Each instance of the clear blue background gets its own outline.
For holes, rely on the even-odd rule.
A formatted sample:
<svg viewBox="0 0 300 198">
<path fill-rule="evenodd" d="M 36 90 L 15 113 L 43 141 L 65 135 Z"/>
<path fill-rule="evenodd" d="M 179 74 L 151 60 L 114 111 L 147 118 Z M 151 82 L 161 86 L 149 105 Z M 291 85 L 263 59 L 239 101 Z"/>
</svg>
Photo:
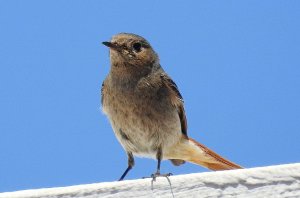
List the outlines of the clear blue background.
<svg viewBox="0 0 300 198">
<path fill-rule="evenodd" d="M 246 167 L 252 167 L 300 162 L 300 1 L 159 1 L 91 1 L 44 1 L 2 0 L 0 4 L 0 186 L 0 192 L 36 188 L 62 186 L 109 181 L 116 181 L 127 166 L 126 154 L 115 138 L 109 123 L 100 108 L 100 88 L 103 80 L 109 71 L 108 49 L 100 43 L 109 40 L 112 35 L 121 32 L 132 32 L 143 36 L 148 39 L 160 56 L 162 65 L 177 84 L 184 98 L 189 127 L 189 135 L 226 157 Z M 126 178 L 131 179 L 150 175 L 155 169 L 157 163 L 153 160 L 136 158 L 136 165 Z M 176 168 L 167 161 L 162 164 L 162 172 L 171 172 L 175 174 L 183 174 L 208 171 L 191 163 Z"/>
</svg>

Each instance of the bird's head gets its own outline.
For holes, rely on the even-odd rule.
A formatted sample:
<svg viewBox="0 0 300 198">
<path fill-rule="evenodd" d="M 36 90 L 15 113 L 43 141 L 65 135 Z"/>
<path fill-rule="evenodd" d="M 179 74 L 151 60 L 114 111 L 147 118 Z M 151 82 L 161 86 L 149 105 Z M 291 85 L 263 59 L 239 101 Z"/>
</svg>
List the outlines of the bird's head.
<svg viewBox="0 0 300 198">
<path fill-rule="evenodd" d="M 140 36 L 134 34 L 126 33 L 121 33 L 112 37 L 111 41 L 107 42 L 103 42 L 104 45 L 110 48 L 110 55 L 111 65 L 115 67 L 123 67 L 121 66 L 130 67 L 135 67 L 139 68 L 144 67 L 151 67 L 156 64 L 158 64 L 159 60 L 158 56 L 151 46 L 147 40 Z"/>
</svg>

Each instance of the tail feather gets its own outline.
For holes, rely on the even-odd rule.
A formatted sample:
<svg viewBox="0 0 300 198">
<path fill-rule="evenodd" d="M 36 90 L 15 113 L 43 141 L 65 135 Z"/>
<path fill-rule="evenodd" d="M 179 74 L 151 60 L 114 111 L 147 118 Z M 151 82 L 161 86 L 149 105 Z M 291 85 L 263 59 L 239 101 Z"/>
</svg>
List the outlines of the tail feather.
<svg viewBox="0 0 300 198">
<path fill-rule="evenodd" d="M 199 147 L 208 157 L 212 159 L 211 161 L 204 162 L 205 166 L 206 167 L 212 170 L 224 170 L 237 169 L 241 169 L 242 167 L 222 157 L 210 149 L 196 141 L 190 138 L 189 137 L 189 141 L 193 144 Z M 194 158 L 190 159 L 193 160 L 190 162 L 193 162 L 197 164 L 202 164 L 204 163 L 200 159 Z"/>
<path fill-rule="evenodd" d="M 222 170 L 241 169 L 242 167 L 222 157 L 210 149 L 196 141 L 190 138 L 186 139 L 184 139 L 168 152 L 167 152 L 165 156 L 169 159 L 175 159 L 187 161 L 203 166 L 209 169 L 217 171 L 218 170 Z"/>
</svg>

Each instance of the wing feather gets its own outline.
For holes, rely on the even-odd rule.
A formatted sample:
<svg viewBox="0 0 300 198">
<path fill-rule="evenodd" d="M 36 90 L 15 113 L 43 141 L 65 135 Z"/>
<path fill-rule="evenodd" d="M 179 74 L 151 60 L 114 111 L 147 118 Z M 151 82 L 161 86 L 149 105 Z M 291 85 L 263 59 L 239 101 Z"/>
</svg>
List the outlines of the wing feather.
<svg viewBox="0 0 300 198">
<path fill-rule="evenodd" d="M 167 88 L 169 91 L 171 102 L 177 109 L 181 124 L 181 129 L 183 134 L 187 137 L 187 121 L 184 108 L 184 102 L 181 94 L 180 93 L 178 88 L 174 81 L 166 74 L 164 73 L 160 75 L 162 82 Z"/>
</svg>

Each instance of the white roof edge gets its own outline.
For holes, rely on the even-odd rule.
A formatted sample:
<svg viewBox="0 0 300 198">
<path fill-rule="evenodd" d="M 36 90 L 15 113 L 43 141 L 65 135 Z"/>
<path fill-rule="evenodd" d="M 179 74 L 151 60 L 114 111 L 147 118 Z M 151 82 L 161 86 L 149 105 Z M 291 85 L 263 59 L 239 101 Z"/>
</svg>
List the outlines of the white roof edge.
<svg viewBox="0 0 300 198">
<path fill-rule="evenodd" d="M 198 173 L 173 176 L 169 177 L 171 182 L 172 190 L 166 178 L 158 178 L 151 190 L 151 179 L 144 179 L 130 180 L 119 182 L 107 182 L 64 187 L 37 189 L 0 193 L 0 198 L 53 198 L 72 197 L 76 198 L 83 197 L 89 198 L 94 197 L 172 197 L 172 191 L 176 198 L 181 197 L 257 197 L 300 197 L 300 163 L 289 164 L 236 170 Z"/>
</svg>

